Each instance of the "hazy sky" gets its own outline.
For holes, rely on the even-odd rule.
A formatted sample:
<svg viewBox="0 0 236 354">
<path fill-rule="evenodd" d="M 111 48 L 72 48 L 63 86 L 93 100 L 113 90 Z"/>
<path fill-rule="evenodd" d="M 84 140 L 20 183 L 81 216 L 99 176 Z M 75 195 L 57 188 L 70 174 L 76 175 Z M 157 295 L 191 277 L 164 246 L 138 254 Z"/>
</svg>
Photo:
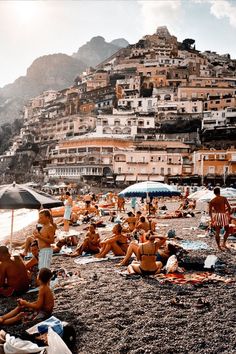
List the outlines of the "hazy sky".
<svg viewBox="0 0 236 354">
<path fill-rule="evenodd" d="M 200 50 L 208 49 L 222 53 L 230 53 L 232 57 L 236 58 L 236 0 L 156 0 L 152 1 L 146 0 L 90 0 L 72 1 L 68 0 L 52 1 L 8 1 L 0 0 L 0 87 L 12 82 L 18 77 L 26 74 L 26 70 L 37 57 L 47 54 L 58 53 L 72 54 L 82 45 L 96 35 L 101 35 L 108 41 L 123 37 L 133 44 L 144 35 L 154 33 L 157 26 L 166 25 L 171 33 L 177 36 L 179 41 L 185 38 L 194 38 L 196 42 L 196 48 Z"/>
</svg>

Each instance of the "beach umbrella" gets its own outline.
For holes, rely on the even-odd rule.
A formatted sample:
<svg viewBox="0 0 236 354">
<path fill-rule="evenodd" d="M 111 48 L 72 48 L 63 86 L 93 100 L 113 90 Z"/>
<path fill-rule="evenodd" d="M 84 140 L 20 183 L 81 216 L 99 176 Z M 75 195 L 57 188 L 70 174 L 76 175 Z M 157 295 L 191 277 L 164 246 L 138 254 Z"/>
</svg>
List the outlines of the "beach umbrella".
<svg viewBox="0 0 236 354">
<path fill-rule="evenodd" d="M 14 210 L 23 208 L 30 209 L 51 208 L 58 207 L 64 205 L 63 202 L 45 193 L 40 191 L 36 191 L 36 190 L 24 185 L 19 185 L 14 183 L 7 185 L 0 185 L 0 209 L 5 209 L 12 210 L 11 226 L 10 247 L 11 249 L 12 247 L 13 226 L 14 222 Z"/>
<path fill-rule="evenodd" d="M 127 197 L 144 197 L 142 198 L 151 197 L 165 196 L 169 197 L 174 196 L 179 196 L 181 193 L 172 186 L 159 182 L 150 181 L 146 181 L 144 182 L 136 183 L 126 188 L 118 194 L 120 195 L 118 196 Z"/>
<path fill-rule="evenodd" d="M 202 189 L 201 189 L 193 193 L 188 196 L 188 199 L 198 200 L 207 193 L 210 191 L 206 188 Z"/>
<path fill-rule="evenodd" d="M 236 197 L 236 189 L 232 188 L 221 188 L 220 191 L 220 195 L 225 197 L 229 199 L 235 199 Z M 197 200 L 200 202 L 208 202 L 212 200 L 215 196 L 214 192 L 212 191 L 206 190 L 204 194 Z"/>
</svg>

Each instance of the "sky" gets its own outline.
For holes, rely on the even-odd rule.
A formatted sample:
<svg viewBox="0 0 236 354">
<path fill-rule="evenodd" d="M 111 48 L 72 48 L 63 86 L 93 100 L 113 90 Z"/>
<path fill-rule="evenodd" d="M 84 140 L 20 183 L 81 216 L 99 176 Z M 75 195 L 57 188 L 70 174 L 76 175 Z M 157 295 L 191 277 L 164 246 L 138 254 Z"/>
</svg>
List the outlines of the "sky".
<svg viewBox="0 0 236 354">
<path fill-rule="evenodd" d="M 66 0 L 22 1 L 0 0 L 0 87 L 12 82 L 20 76 L 26 75 L 27 69 L 38 56 L 56 53 L 64 53 L 70 55 L 77 51 L 79 47 L 87 42 L 93 37 L 99 35 L 104 37 L 107 42 L 117 38 L 124 38 L 132 44 L 136 42 L 145 35 L 155 33 L 157 27 L 166 25 L 172 35 L 177 36 L 179 42 L 186 38 L 193 38 L 196 42 L 196 49 L 203 51 L 208 50 L 216 51 L 221 54 L 230 53 L 232 58 L 236 58 L 236 0 L 126 0 Z"/>
</svg>

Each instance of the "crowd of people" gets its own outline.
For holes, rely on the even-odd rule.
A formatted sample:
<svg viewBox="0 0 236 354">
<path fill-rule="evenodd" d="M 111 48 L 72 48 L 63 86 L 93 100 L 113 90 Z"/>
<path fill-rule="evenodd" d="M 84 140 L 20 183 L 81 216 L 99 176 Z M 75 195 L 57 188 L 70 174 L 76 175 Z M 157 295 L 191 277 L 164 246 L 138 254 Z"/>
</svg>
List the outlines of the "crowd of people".
<svg viewBox="0 0 236 354">
<path fill-rule="evenodd" d="M 62 247 L 70 242 L 70 246 L 74 246 L 72 253 L 63 255 L 70 257 L 77 257 L 87 254 L 92 255 L 97 258 L 105 258 L 110 251 L 116 256 L 125 257 L 116 265 L 126 267 L 129 274 L 151 275 L 159 273 L 163 268 L 170 257 L 177 252 L 178 246 L 169 240 L 166 235 L 162 235 L 156 231 L 157 215 L 172 218 L 183 216 L 186 211 L 189 215 L 194 214 L 197 202 L 188 200 L 188 195 L 179 200 L 180 204 L 177 210 L 170 212 L 165 210 L 165 200 L 160 208 L 157 198 L 150 199 L 147 204 L 144 199 L 138 202 L 137 198 L 132 198 L 131 203 L 127 205 L 125 198 L 109 193 L 101 208 L 100 195 L 89 194 L 79 198 L 83 206 L 79 208 L 77 212 L 73 211 L 74 203 L 68 191 L 64 197 L 65 208 L 63 218 L 59 222 L 63 224 L 64 236 L 58 240 L 55 235 L 58 225 L 53 219 L 51 211 L 46 209 L 40 210 L 38 222 L 33 233 L 27 237 L 21 255 L 12 257 L 6 246 L 0 246 L 0 296 L 22 295 L 31 287 L 39 286 L 38 299 L 34 302 L 28 302 L 19 297 L 16 308 L 9 313 L 0 316 L 0 324 L 11 324 L 21 321 L 27 321 L 33 319 L 41 319 L 50 316 L 53 310 L 54 302 L 54 296 L 50 288 L 50 280 L 52 276 L 51 265 L 53 253 L 59 253 Z M 226 198 L 220 196 L 220 188 L 214 188 L 215 198 L 209 203 L 209 214 L 211 218 L 211 223 L 215 230 L 215 240 L 219 249 L 227 248 L 227 239 L 229 235 L 229 217 L 231 208 Z M 70 225 L 75 219 L 85 225 L 83 238 L 79 239 L 69 234 Z M 101 237 L 98 228 L 108 222 L 113 224 L 112 231 L 106 237 Z M 222 245 L 220 241 L 220 231 L 223 226 L 225 231 Z M 26 260 L 25 256 L 30 252 L 31 258 Z M 130 264 L 131 256 L 136 257 Z M 158 214 L 160 210 L 166 213 Z"/>
</svg>

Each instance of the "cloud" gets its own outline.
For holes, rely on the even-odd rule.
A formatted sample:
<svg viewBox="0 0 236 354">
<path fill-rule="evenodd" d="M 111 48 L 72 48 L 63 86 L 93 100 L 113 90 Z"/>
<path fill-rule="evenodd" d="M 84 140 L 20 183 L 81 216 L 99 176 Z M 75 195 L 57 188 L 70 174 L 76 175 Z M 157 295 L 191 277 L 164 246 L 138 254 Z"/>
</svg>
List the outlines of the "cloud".
<svg viewBox="0 0 236 354">
<path fill-rule="evenodd" d="M 166 25 L 170 30 L 174 30 L 177 24 L 181 23 L 181 17 L 183 9 L 181 6 L 183 1 L 179 0 L 158 0 L 160 1 L 152 0 L 139 0 L 138 3 L 141 7 L 141 14 L 143 18 L 143 26 L 146 33 L 151 33 L 155 32 L 155 31 L 158 26 L 162 26 Z"/>
<path fill-rule="evenodd" d="M 226 0 L 221 0 L 215 1 L 211 0 L 210 2 L 211 4 L 210 11 L 215 17 L 219 19 L 227 17 L 231 26 L 236 27 L 236 6 L 233 5 L 233 4 Z"/>
</svg>

